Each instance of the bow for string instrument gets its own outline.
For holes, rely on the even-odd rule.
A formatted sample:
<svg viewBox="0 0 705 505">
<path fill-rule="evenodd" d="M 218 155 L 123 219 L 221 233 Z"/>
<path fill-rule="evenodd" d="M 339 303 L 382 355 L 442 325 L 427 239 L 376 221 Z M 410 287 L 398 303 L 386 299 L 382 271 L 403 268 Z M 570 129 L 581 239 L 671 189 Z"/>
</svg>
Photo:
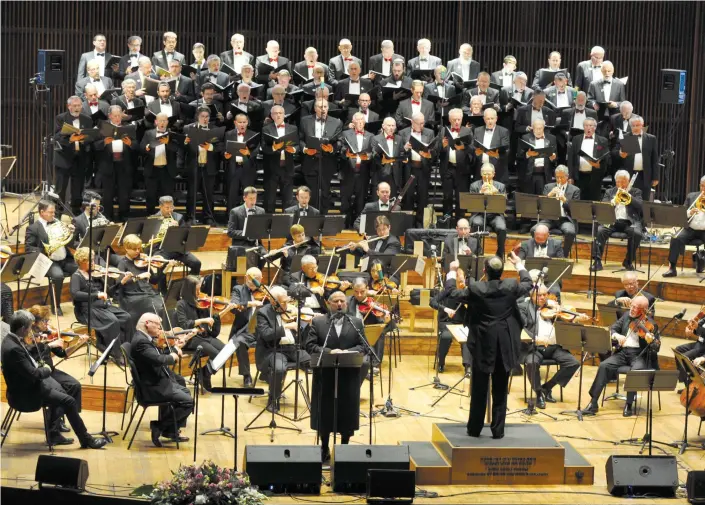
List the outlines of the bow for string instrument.
<svg viewBox="0 0 705 505">
<path fill-rule="evenodd" d="M 595 320 L 584 314 L 576 311 L 575 308 L 564 304 L 559 304 L 555 295 L 547 294 L 547 300 L 553 302 L 553 306 L 546 306 L 540 309 L 539 313 L 544 320 L 554 320 L 557 318 L 567 322 L 573 322 Z M 571 267 L 573 265 L 568 265 L 561 273 L 551 284 L 547 289 L 547 293 L 552 288 Z"/>
<path fill-rule="evenodd" d="M 390 211 L 395 211 L 399 210 L 400 206 L 401 206 L 402 200 L 408 190 L 415 179 L 415 175 L 410 175 L 405 185 L 399 194 L 394 200 L 394 203 L 390 207 Z"/>
</svg>

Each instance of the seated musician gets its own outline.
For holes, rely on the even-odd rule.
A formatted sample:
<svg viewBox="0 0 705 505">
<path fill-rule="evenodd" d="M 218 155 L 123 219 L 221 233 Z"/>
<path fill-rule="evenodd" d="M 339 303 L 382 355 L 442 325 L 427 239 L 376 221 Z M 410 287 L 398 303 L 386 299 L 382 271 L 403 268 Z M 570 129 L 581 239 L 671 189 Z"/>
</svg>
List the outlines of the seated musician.
<svg viewBox="0 0 705 505">
<path fill-rule="evenodd" d="M 295 195 L 297 202 L 296 204 L 283 210 L 285 214 L 293 214 L 293 221 L 298 223 L 299 217 L 307 217 L 309 216 L 314 217 L 320 215 L 320 211 L 309 204 L 311 196 L 311 190 L 306 186 L 299 186 L 296 190 Z"/>
<path fill-rule="evenodd" d="M 33 315 L 25 310 L 17 310 L 10 319 L 10 331 L 2 341 L 0 358 L 2 362 L 2 371 L 6 387 L 6 394 L 10 404 L 22 411 L 33 411 L 45 406 L 49 408 L 49 438 L 52 443 L 64 444 L 73 442 L 61 436 L 59 419 L 65 414 L 82 448 L 100 449 L 107 444 L 106 438 L 95 438 L 90 435 L 79 413 L 80 406 L 75 397 L 70 394 L 52 376 L 52 369 L 45 362 L 37 362 L 28 350 L 34 344 L 32 331 Z"/>
<path fill-rule="evenodd" d="M 391 224 L 386 215 L 380 215 L 376 217 L 375 223 L 376 237 L 370 239 L 366 239 L 359 242 L 350 242 L 348 246 L 353 255 L 360 257 L 366 256 L 370 252 L 388 254 L 401 254 L 401 244 L 399 240 L 396 236 L 390 234 Z"/>
<path fill-rule="evenodd" d="M 47 200 L 41 200 L 38 204 L 39 217 L 25 229 L 25 252 L 39 252 L 48 256 L 53 261 L 46 275 L 50 283 L 50 293 L 49 298 L 53 313 L 63 316 L 60 305 L 63 282 L 65 276 L 69 276 L 77 269 L 72 256 L 65 246 L 73 240 L 75 229 L 74 225 L 67 225 L 55 218 L 55 204 Z"/>
<path fill-rule="evenodd" d="M 282 278 L 288 277 L 290 273 L 293 256 L 300 255 L 312 255 L 317 256 L 320 252 L 320 247 L 313 237 L 306 237 L 304 227 L 299 224 L 295 224 L 290 227 L 291 239 L 287 240 L 282 248 L 263 256 L 263 259 L 268 259 L 268 261 L 274 261 L 280 258 L 280 266 Z M 286 283 L 286 281 L 281 282 Z"/>
<path fill-rule="evenodd" d="M 171 441 L 186 442 L 189 438 L 180 435 L 180 428 L 186 427 L 186 422 L 194 407 L 194 402 L 182 376 L 173 372 L 169 367 L 177 363 L 182 357 L 181 349 L 185 344 L 185 337 L 177 339 L 175 343 L 160 349 L 157 345 L 164 334 L 160 317 L 155 313 L 146 312 L 139 318 L 131 345 L 130 357 L 139 373 L 144 399 L 151 402 L 170 402 L 174 411 L 167 406 L 159 407 L 159 420 L 150 422 L 151 440 L 156 447 L 163 447 L 160 436 Z"/>
<path fill-rule="evenodd" d="M 235 343 L 239 374 L 243 377 L 244 387 L 251 387 L 253 383 L 251 376 L 248 349 L 255 347 L 257 340 L 249 325 L 251 318 L 256 316 L 255 310 L 263 306 L 267 301 L 264 290 L 259 288 L 262 282 L 263 275 L 259 268 L 251 267 L 246 271 L 245 282 L 239 285 L 233 285 L 231 293 L 231 302 L 240 307 L 246 307 L 246 309 L 236 311 L 229 337 Z"/>
<path fill-rule="evenodd" d="M 398 288 L 399 280 L 397 277 L 384 272 L 384 265 L 380 260 L 376 259 L 369 262 L 368 271 L 370 277 L 368 285 L 368 294 L 371 296 L 377 296 L 381 294 L 387 295 L 388 294 L 395 296 L 399 294 L 400 292 Z"/>
<path fill-rule="evenodd" d="M 697 337 L 696 341 L 680 345 L 674 349 L 683 354 L 692 361 L 694 365 L 699 366 L 705 364 L 705 316 L 705 307 L 701 311 L 688 321 L 685 331 L 685 336 L 689 338 Z M 686 372 L 682 370 L 678 361 L 675 361 L 679 370 L 679 382 L 685 382 L 686 378 Z"/>
<path fill-rule="evenodd" d="M 155 237 L 154 246 L 152 254 L 157 255 L 169 260 L 174 260 L 183 264 L 189 268 L 190 274 L 195 275 L 200 275 L 201 262 L 192 252 L 166 251 L 162 249 L 164 237 L 168 228 L 174 226 L 184 226 L 184 220 L 182 215 L 174 211 L 174 200 L 172 196 L 166 195 L 159 198 L 159 211 L 151 216 L 162 221 L 158 236 Z"/>
<path fill-rule="evenodd" d="M 444 239 L 444 254 L 461 255 L 470 255 L 478 251 L 478 242 L 477 238 L 471 236 L 470 225 L 467 219 L 462 218 L 457 221 L 456 228 L 457 236 L 449 235 Z"/>
<path fill-rule="evenodd" d="M 225 346 L 218 338 L 221 328 L 221 315 L 234 308 L 235 304 L 230 303 L 222 310 L 216 311 L 209 308 L 199 308 L 198 301 L 201 296 L 201 278 L 190 275 L 184 279 L 181 290 L 181 298 L 176 305 L 176 326 L 185 329 L 198 328 L 198 333 L 187 342 L 182 349 L 189 351 L 195 351 L 200 345 L 203 350 L 203 356 L 207 356 L 213 360 Z M 201 367 L 201 382 L 206 390 L 211 390 L 211 374 L 208 367 Z"/>
<path fill-rule="evenodd" d="M 156 311 L 163 315 L 165 310 L 161 296 L 153 286 L 158 283 L 160 278 L 163 274 L 161 270 L 168 264 L 168 260 L 158 256 L 150 257 L 142 252 L 142 241 L 137 235 L 131 234 L 124 237 L 123 242 L 126 255 L 120 262 L 118 267 L 120 271 L 132 274 L 123 279 L 118 285 L 119 303 L 122 308 L 132 316 L 133 320 L 139 320 L 144 313 Z M 152 261 L 158 262 L 152 265 Z"/>
<path fill-rule="evenodd" d="M 551 229 L 556 229 L 560 230 L 564 238 L 563 243 L 563 249 L 564 257 L 569 258 L 571 249 L 576 237 L 576 226 L 570 216 L 570 210 L 569 205 L 571 200 L 580 200 L 580 189 L 576 186 L 568 182 L 569 176 L 569 169 L 564 165 L 559 165 L 554 172 L 556 181 L 555 183 L 546 184 L 543 189 L 543 195 L 556 198 L 561 202 L 561 216 L 560 220 L 541 220 L 540 224 L 544 224 Z"/>
<path fill-rule="evenodd" d="M 655 296 L 646 290 L 641 289 L 637 272 L 630 271 L 623 274 L 621 281 L 624 289 L 617 291 L 614 296 L 614 300 L 610 302 L 610 305 L 627 309 L 631 307 L 632 300 L 635 296 L 640 295 L 646 297 L 649 303 L 651 317 L 655 316 L 655 304 L 656 300 Z M 621 318 L 624 313 L 619 311 L 616 317 Z"/>
<path fill-rule="evenodd" d="M 279 399 L 286 377 L 289 364 L 296 363 L 298 354 L 298 360 L 301 367 L 307 367 L 310 360 L 309 354 L 303 350 L 297 350 L 295 336 L 298 327 L 297 320 L 291 320 L 283 313 L 287 311 L 289 297 L 285 289 L 280 286 L 273 286 L 270 291 L 273 298 L 278 302 L 276 306 L 269 304 L 261 308 L 257 314 L 257 324 L 256 328 L 257 342 L 255 354 L 257 367 L 263 379 L 269 383 L 269 396 L 267 410 L 279 411 Z"/>
<path fill-rule="evenodd" d="M 132 282 L 133 274 L 129 272 L 122 276 L 119 281 L 108 286 L 106 291 L 105 275 L 98 276 L 95 268 L 92 276 L 88 271 L 90 263 L 95 264 L 90 256 L 91 252 L 88 247 L 82 247 L 76 250 L 75 257 L 78 268 L 71 277 L 70 284 L 70 290 L 74 305 L 74 313 L 77 320 L 82 324 L 87 324 L 89 316 L 89 298 L 90 300 L 90 328 L 96 332 L 96 346 L 102 353 L 114 338 L 118 339 L 111 349 L 110 357 L 120 366 L 124 366 L 124 359 L 120 349 L 120 344 L 124 342 L 130 342 L 134 331 L 134 320 L 126 310 L 111 303 L 110 299 L 119 287 Z"/>
<path fill-rule="evenodd" d="M 596 243 L 596 255 L 592 269 L 595 272 L 603 269 L 601 257 L 608 239 L 614 232 L 626 233 L 628 237 L 626 255 L 622 265 L 628 270 L 634 270 L 632 263 L 642 238 L 642 193 L 638 188 L 632 187 L 628 189 L 630 182 L 630 174 L 625 170 L 618 170 L 614 176 L 616 185 L 605 192 L 602 201 L 611 203 L 615 208 L 615 222 L 610 226 L 599 225 L 595 239 Z"/>
<path fill-rule="evenodd" d="M 355 430 L 359 429 L 360 403 L 359 371 L 353 368 L 342 368 L 338 369 L 337 390 L 337 426 L 334 425 L 335 385 L 334 372 L 332 368 L 314 369 L 311 400 L 311 428 L 317 430 L 320 436 L 322 458 L 324 462 L 330 459 L 329 440 L 331 432 L 336 431 L 341 434 L 341 444 L 348 444 Z M 361 320 L 347 315 L 347 300 L 343 292 L 333 292 L 328 299 L 329 311 L 328 316 L 313 318 L 306 342 L 306 351 L 310 354 L 333 354 L 346 351 L 366 354 L 364 326 Z"/>
<path fill-rule="evenodd" d="M 583 411 L 584 414 L 596 414 L 599 409 L 599 397 L 609 379 L 622 366 L 630 366 L 632 370 L 641 370 L 653 367 L 657 362 L 660 343 L 657 327 L 649 331 L 649 325 L 653 325 L 653 319 L 647 314 L 649 303 L 646 297 L 640 295 L 635 297 L 632 301 L 629 313 L 623 316 L 610 327 L 610 331 L 612 339 L 619 349 L 608 358 L 600 363 L 595 379 L 589 391 L 591 401 Z M 628 392 L 623 417 L 629 417 L 633 415 L 632 404 L 636 396 L 636 392 Z"/>
<path fill-rule="evenodd" d="M 470 223 L 474 229 L 479 230 L 488 229 L 494 231 L 497 236 L 497 248 L 496 255 L 503 259 L 506 236 L 506 223 L 504 215 L 498 214 L 491 214 L 477 213 L 472 216 Z M 475 181 L 470 185 L 469 192 L 476 194 L 490 194 L 488 195 L 501 194 L 506 195 L 506 188 L 504 184 L 494 180 L 495 174 L 495 169 L 493 165 L 489 163 L 484 163 L 481 168 L 481 174 L 482 180 Z"/>
<path fill-rule="evenodd" d="M 78 247 L 83 239 L 89 233 L 90 219 L 91 213 L 93 216 L 93 227 L 105 226 L 113 223 L 109 220 L 100 212 L 102 196 L 94 191 L 87 190 L 83 192 L 82 206 L 84 210 L 71 221 L 75 227 L 75 234 L 74 249 Z M 122 257 L 114 252 L 109 244 L 103 251 L 103 255 L 95 258 L 100 264 L 104 264 L 104 261 L 108 248 L 110 251 L 109 261 L 111 266 L 116 267 Z"/>
<path fill-rule="evenodd" d="M 466 306 L 461 299 L 451 296 L 454 289 L 460 290 L 465 289 L 465 273 L 457 261 L 450 263 L 450 270 L 446 277 L 443 288 L 437 295 L 430 300 L 430 306 L 438 312 L 439 332 L 437 364 L 437 373 L 443 373 L 445 368 L 445 361 L 453 340 L 453 336 L 447 328 L 448 324 L 463 324 L 466 313 Z M 471 373 L 472 357 L 467 345 L 460 343 L 462 362 L 466 375 Z"/>
<path fill-rule="evenodd" d="M 390 183 L 385 182 L 378 183 L 376 193 L 378 198 L 377 201 L 366 203 L 360 215 L 358 215 L 353 225 L 355 230 L 359 230 L 362 215 L 368 212 L 384 212 L 391 211 L 394 205 L 391 201 L 390 203 L 391 189 Z"/>
<path fill-rule="evenodd" d="M 33 340 L 34 344 L 28 349 L 33 359 L 37 362 L 44 362 L 51 370 L 50 377 L 60 384 L 64 391 L 76 401 L 77 411 L 81 412 L 81 384 L 73 377 L 67 373 L 56 368 L 53 362 L 52 354 L 60 358 L 66 359 L 81 345 L 88 341 L 89 335 L 81 335 L 70 349 L 67 348 L 67 343 L 57 334 L 58 330 L 49 326 L 50 307 L 46 306 L 34 305 L 28 310 L 34 318 L 32 325 Z M 73 439 L 63 437 L 62 432 L 67 433 L 71 430 L 64 424 L 63 414 L 58 417 L 58 424 L 57 435 L 51 445 L 68 445 L 73 443 Z M 49 341 L 48 338 L 55 338 Z"/>
<path fill-rule="evenodd" d="M 548 226 L 540 224 L 534 228 L 533 237 L 528 240 L 521 242 L 517 255 L 523 260 L 530 258 L 564 258 L 564 252 L 560 241 L 550 238 L 550 234 Z"/>
<path fill-rule="evenodd" d="M 6 325 L 9 321 L 11 316 L 14 311 L 14 297 L 11 288 L 6 284 L 0 281 L 0 316 Z M 10 247 L 5 245 L 0 245 L 0 267 L 4 266 L 6 260 L 12 256 L 12 251 Z"/>
<path fill-rule="evenodd" d="M 347 314 L 361 319 L 365 325 L 388 324 L 391 320 L 391 313 L 386 305 L 373 297 L 368 296 L 368 288 L 367 281 L 362 277 L 357 277 L 353 283 L 353 294 L 347 297 Z M 378 368 L 383 358 L 385 337 L 386 331 L 383 331 L 379 338 L 375 343 L 373 348 L 377 357 L 381 361 L 373 367 L 373 372 L 378 373 Z M 370 361 L 374 358 L 368 355 L 361 371 L 361 384 L 365 377 L 369 377 L 368 373 Z"/>
<path fill-rule="evenodd" d="M 252 186 L 248 186 L 243 191 L 243 204 L 230 210 L 227 231 L 228 236 L 232 239 L 232 246 L 250 247 L 255 245 L 257 241 L 248 238 L 243 233 L 248 216 L 255 215 L 264 214 L 265 210 L 261 207 L 257 206 L 257 189 Z"/>
<path fill-rule="evenodd" d="M 321 314 L 327 311 L 325 300 L 333 291 L 345 291 L 350 288 L 351 284 L 348 280 L 338 280 L 334 272 L 322 273 L 318 271 L 318 263 L 316 257 L 309 255 L 304 255 L 301 260 L 301 271 L 293 273 L 289 276 L 288 280 L 283 281 L 286 288 L 291 296 L 295 296 L 299 286 L 302 285 L 312 293 L 305 299 L 304 306 L 310 308 L 316 313 Z"/>
<path fill-rule="evenodd" d="M 552 395 L 552 390 L 555 385 L 566 386 L 580 366 L 576 358 L 568 351 L 556 343 L 555 321 L 560 311 L 560 305 L 554 300 L 550 300 L 547 288 L 541 285 L 537 290 L 533 290 L 530 300 L 519 304 L 520 312 L 524 329 L 535 341 L 535 345 L 531 343 L 523 359 L 526 369 L 526 373 L 536 394 L 536 404 L 538 408 L 545 409 L 547 402 L 556 403 Z M 544 359 L 556 360 L 559 370 L 547 381 L 541 385 L 540 366 Z M 576 316 L 574 322 L 588 320 L 588 315 Z"/>
<path fill-rule="evenodd" d="M 669 250 L 669 261 L 670 267 L 668 271 L 663 274 L 663 277 L 675 277 L 677 274 L 676 267 L 679 256 L 685 253 L 685 246 L 696 240 L 705 241 L 705 175 L 700 180 L 699 191 L 688 194 L 684 205 L 687 209 L 686 213 L 688 220 L 688 224 L 676 235 L 671 240 Z M 694 265 L 698 274 L 705 272 L 705 251 L 701 250 L 693 253 L 693 257 Z"/>
</svg>

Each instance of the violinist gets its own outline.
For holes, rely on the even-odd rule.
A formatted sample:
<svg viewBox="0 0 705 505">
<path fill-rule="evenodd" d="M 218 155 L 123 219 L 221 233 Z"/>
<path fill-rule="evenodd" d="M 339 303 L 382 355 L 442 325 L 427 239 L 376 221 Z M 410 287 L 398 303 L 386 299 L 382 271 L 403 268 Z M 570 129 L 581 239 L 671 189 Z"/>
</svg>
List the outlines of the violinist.
<svg viewBox="0 0 705 505">
<path fill-rule="evenodd" d="M 120 350 L 120 343 L 125 342 L 130 342 L 134 331 L 134 323 L 130 314 L 121 308 L 112 304 L 109 300 L 121 284 L 131 283 L 133 277 L 131 273 L 126 274 L 117 282 L 108 287 L 104 277 L 97 277 L 95 273 L 89 274 L 89 263 L 96 264 L 89 260 L 91 252 L 86 246 L 77 249 L 74 256 L 78 267 L 77 271 L 72 274 L 70 282 L 70 291 L 74 305 L 74 311 L 77 321 L 86 325 L 88 321 L 88 302 L 91 298 L 90 313 L 91 327 L 96 333 L 96 346 L 102 353 L 114 338 L 120 337 L 111 350 L 111 357 L 119 366 L 124 366 L 124 359 Z"/>
<path fill-rule="evenodd" d="M 535 345 L 530 343 L 523 358 L 526 369 L 526 373 L 536 394 L 536 406 L 541 409 L 546 409 L 546 402 L 553 403 L 557 402 L 552 395 L 552 390 L 555 384 L 565 388 L 580 366 L 576 358 L 569 352 L 556 343 L 555 321 L 560 312 L 560 307 L 555 300 L 550 300 L 547 287 L 542 285 L 532 291 L 531 299 L 519 304 L 519 308 L 524 329 L 535 341 Z M 553 376 L 542 385 L 540 374 L 540 366 L 545 359 L 555 360 L 559 368 Z M 588 320 L 588 316 L 581 315 L 575 317 L 575 322 Z"/>
<path fill-rule="evenodd" d="M 348 280 L 341 281 L 335 276 L 335 272 L 329 272 L 328 275 L 318 272 L 317 259 L 311 255 L 305 255 L 301 260 L 301 271 L 291 274 L 289 280 L 284 282 L 290 295 L 294 296 L 298 290 L 300 285 L 303 285 L 312 293 L 305 299 L 304 306 L 319 314 L 327 312 L 325 301 L 333 291 L 345 291 L 350 288 L 351 284 Z"/>
<path fill-rule="evenodd" d="M 353 294 L 347 297 L 347 314 L 351 316 L 359 318 L 366 325 L 375 324 L 388 324 L 391 320 L 391 313 L 388 307 L 381 302 L 377 301 L 374 297 L 368 296 L 368 290 L 367 281 L 362 277 L 357 277 L 353 283 Z M 381 362 L 383 358 L 386 330 L 380 336 L 376 343 L 373 346 L 375 353 Z M 367 370 L 368 364 L 361 373 L 361 382 L 367 375 Z M 373 369 L 373 373 L 378 373 L 379 369 Z"/>
<path fill-rule="evenodd" d="M 173 415 L 170 406 L 159 407 L 159 417 L 157 421 L 151 421 L 150 425 L 152 442 L 157 447 L 163 447 L 160 436 L 172 441 L 187 442 L 189 437 L 181 436 L 179 428 L 186 426 L 187 417 L 193 412 L 194 403 L 183 377 L 173 372 L 169 367 L 177 363 L 183 357 L 181 349 L 186 341 L 180 338 L 173 344 L 161 349 L 154 342 L 164 335 L 160 318 L 157 314 L 146 312 L 138 320 L 135 333 L 131 345 L 130 356 L 140 376 L 145 401 L 154 402 L 169 402 L 173 407 Z"/>
<path fill-rule="evenodd" d="M 467 309 L 461 298 L 451 296 L 454 289 L 460 290 L 465 289 L 465 272 L 460 268 L 457 260 L 450 263 L 450 270 L 444 283 L 443 289 L 439 291 L 437 295 L 430 300 L 430 306 L 438 312 L 439 329 L 440 335 L 438 352 L 437 373 L 444 373 L 445 363 L 453 338 L 447 327 L 450 324 L 462 324 L 465 319 Z M 471 373 L 472 356 L 466 345 L 460 344 L 462 357 L 462 363 L 466 374 Z M 458 224 L 463 220 L 467 226 L 467 220 L 461 219 Z"/>
<path fill-rule="evenodd" d="M 265 291 L 260 288 L 263 277 L 261 270 L 256 267 L 251 267 L 246 271 L 245 282 L 239 285 L 234 285 L 231 292 L 231 302 L 238 306 L 247 308 L 236 312 L 229 337 L 236 345 L 236 353 L 238 364 L 239 374 L 243 377 L 244 387 L 252 387 L 248 349 L 255 347 L 257 340 L 249 328 L 250 319 L 255 316 L 255 310 L 263 306 L 267 301 L 264 296 Z"/>
<path fill-rule="evenodd" d="M 399 240 L 396 236 L 390 234 L 391 224 L 387 216 L 383 215 L 376 216 L 375 225 L 376 237 L 370 239 L 366 239 L 359 242 L 350 242 L 348 246 L 353 255 L 360 257 L 364 257 L 370 252 L 381 254 L 401 254 L 401 244 Z"/>
<path fill-rule="evenodd" d="M 163 268 L 168 263 L 164 258 L 142 254 L 142 241 L 137 235 L 131 234 L 122 239 L 126 255 L 118 265 L 118 269 L 131 275 L 125 275 L 118 285 L 119 302 L 121 307 L 132 316 L 133 320 L 138 319 L 144 314 L 156 310 L 163 314 L 165 310 L 161 298 L 153 285 L 157 284 L 162 274 L 158 267 Z"/>
<path fill-rule="evenodd" d="M 633 271 L 629 271 L 624 273 L 621 280 L 624 289 L 617 291 L 613 300 L 610 304 L 617 307 L 622 307 L 626 309 L 630 308 L 633 298 L 639 294 L 647 298 L 650 309 L 650 313 L 652 317 L 655 315 L 655 304 L 656 298 L 649 292 L 641 289 L 637 272 Z M 618 312 L 616 317 L 620 318 L 625 314 Z"/>
<path fill-rule="evenodd" d="M 688 358 L 692 360 L 695 365 L 703 365 L 705 362 L 705 304 L 701 309 L 701 311 L 688 321 L 685 331 L 685 336 L 689 338 L 697 337 L 696 341 L 680 345 L 674 349 L 683 354 Z M 680 382 L 685 382 L 685 371 L 680 369 L 679 361 L 676 362 L 680 372 L 679 377 Z"/>
<path fill-rule="evenodd" d="M 286 373 L 297 360 L 297 354 L 295 336 L 298 326 L 296 321 L 285 322 L 281 315 L 287 310 L 289 297 L 285 289 L 280 286 L 275 286 L 270 289 L 272 297 L 278 302 L 276 306 L 269 304 L 261 308 L 257 314 L 257 324 L 256 328 L 257 342 L 255 355 L 257 367 L 263 379 L 269 383 L 269 394 L 267 410 L 277 412 L 279 408 L 279 399 L 286 377 Z M 310 360 L 309 354 L 302 350 L 298 350 L 298 359 L 302 368 L 308 367 Z"/>
<path fill-rule="evenodd" d="M 398 280 L 395 276 L 387 276 L 384 272 L 384 267 L 382 263 L 379 259 L 376 259 L 371 261 L 368 268 L 368 272 L 370 275 L 370 279 L 368 287 L 368 295 L 375 296 L 382 294 L 399 295 Z"/>
<path fill-rule="evenodd" d="M 74 249 L 78 247 L 85 236 L 89 234 L 90 218 L 92 213 L 94 227 L 102 226 L 113 223 L 101 213 L 101 195 L 96 192 L 89 190 L 83 192 L 82 203 L 83 212 L 77 215 L 72 221 L 75 227 L 75 236 Z M 111 246 L 108 246 L 103 255 L 96 258 L 99 263 L 104 264 L 105 256 L 110 249 L 109 261 L 111 266 L 117 267 L 119 261 L 122 257 L 114 252 Z"/>
<path fill-rule="evenodd" d="M 589 391 L 591 401 L 582 412 L 595 415 L 599 409 L 598 405 L 599 397 L 608 381 L 621 366 L 630 366 L 632 370 L 640 370 L 657 367 L 658 351 L 660 344 L 658 330 L 648 313 L 649 303 L 645 296 L 639 295 L 632 299 L 630 310 L 610 327 L 610 331 L 613 341 L 619 349 L 609 357 L 600 363 L 595 379 Z M 633 415 L 632 404 L 636 396 L 636 392 L 629 392 L 623 414 L 625 418 Z"/>
<path fill-rule="evenodd" d="M 299 224 L 295 224 L 290 227 L 291 239 L 287 240 L 282 248 L 276 251 L 272 251 L 263 257 L 270 259 L 268 261 L 274 261 L 281 258 L 280 266 L 284 277 L 288 277 L 290 273 L 293 256 L 298 255 L 310 255 L 317 256 L 320 252 L 320 245 L 311 237 L 306 237 L 304 227 Z"/>
</svg>

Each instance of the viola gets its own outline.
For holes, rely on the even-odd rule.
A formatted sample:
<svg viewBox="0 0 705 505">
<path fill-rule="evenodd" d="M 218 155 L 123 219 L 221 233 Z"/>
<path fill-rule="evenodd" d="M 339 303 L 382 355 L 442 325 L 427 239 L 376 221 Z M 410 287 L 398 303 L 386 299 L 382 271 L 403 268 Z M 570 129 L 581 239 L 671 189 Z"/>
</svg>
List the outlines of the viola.
<svg viewBox="0 0 705 505">
<path fill-rule="evenodd" d="M 40 333 L 36 338 L 37 342 L 46 343 L 55 341 L 60 339 L 67 343 L 71 342 L 74 339 L 80 337 L 80 335 L 76 333 L 68 331 L 64 331 L 58 332 L 59 331 L 50 327 L 48 330 Z"/>
<path fill-rule="evenodd" d="M 370 297 L 366 297 L 362 302 L 358 302 L 358 309 L 361 314 L 365 315 L 371 311 L 374 316 L 378 317 L 384 317 L 391 314 L 391 313 L 387 305 L 379 303 L 376 303 L 374 299 Z"/>
<path fill-rule="evenodd" d="M 107 277 L 113 279 L 117 279 L 122 276 L 127 274 L 127 272 L 120 271 L 117 267 L 112 267 L 106 268 L 100 265 L 95 265 L 92 272 L 91 276 L 93 277 L 104 278 L 107 273 Z"/>
<path fill-rule="evenodd" d="M 198 329 L 183 329 L 179 327 L 173 327 L 171 331 L 161 330 L 156 339 L 156 345 L 161 348 L 170 346 L 176 343 L 177 339 L 187 341 L 197 334 Z"/>
<path fill-rule="evenodd" d="M 456 272 L 456 289 L 461 290 L 466 288 L 466 276 L 464 271 L 462 268 L 458 268 Z"/>
<path fill-rule="evenodd" d="M 557 318 L 567 322 L 576 322 L 580 320 L 588 320 L 590 316 L 577 312 L 575 308 L 567 305 L 558 304 L 555 295 L 548 295 L 546 305 L 538 311 L 539 313 L 544 320 L 554 320 Z"/>
<path fill-rule="evenodd" d="M 217 311 L 221 311 L 227 307 L 231 303 L 227 298 L 218 296 L 211 297 L 202 293 L 196 301 L 196 306 L 200 309 L 208 309 L 212 308 Z M 235 308 L 238 310 L 242 310 L 242 306 L 238 304 Z"/>
</svg>

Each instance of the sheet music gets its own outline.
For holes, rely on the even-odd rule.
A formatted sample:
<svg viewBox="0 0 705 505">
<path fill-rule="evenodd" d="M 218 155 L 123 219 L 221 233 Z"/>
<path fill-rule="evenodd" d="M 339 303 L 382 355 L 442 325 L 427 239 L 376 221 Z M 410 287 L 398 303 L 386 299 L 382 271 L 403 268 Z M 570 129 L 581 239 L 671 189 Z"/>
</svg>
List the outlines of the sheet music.
<svg viewBox="0 0 705 505">
<path fill-rule="evenodd" d="M 366 219 L 367 215 L 364 213 L 360 215 L 360 223 L 358 231 L 360 234 L 364 234 L 364 230 L 366 229 Z"/>
<path fill-rule="evenodd" d="M 423 256 L 417 256 L 417 258 L 416 263 L 414 268 L 415 272 L 422 276 L 423 276 L 425 269 L 425 261 Z"/>
<path fill-rule="evenodd" d="M 48 271 L 52 265 L 52 260 L 45 255 L 41 253 L 36 258 L 34 263 L 28 272 L 28 275 L 35 278 L 41 278 L 45 277 Z"/>
<path fill-rule="evenodd" d="M 360 271 L 363 272 L 368 270 L 369 258 L 369 256 L 364 256 L 366 257 L 361 258 L 359 264 Z"/>
<path fill-rule="evenodd" d="M 233 354 L 236 350 L 236 345 L 233 340 L 229 340 L 215 358 L 212 359 L 211 366 L 214 371 L 218 371 Z"/>
</svg>

